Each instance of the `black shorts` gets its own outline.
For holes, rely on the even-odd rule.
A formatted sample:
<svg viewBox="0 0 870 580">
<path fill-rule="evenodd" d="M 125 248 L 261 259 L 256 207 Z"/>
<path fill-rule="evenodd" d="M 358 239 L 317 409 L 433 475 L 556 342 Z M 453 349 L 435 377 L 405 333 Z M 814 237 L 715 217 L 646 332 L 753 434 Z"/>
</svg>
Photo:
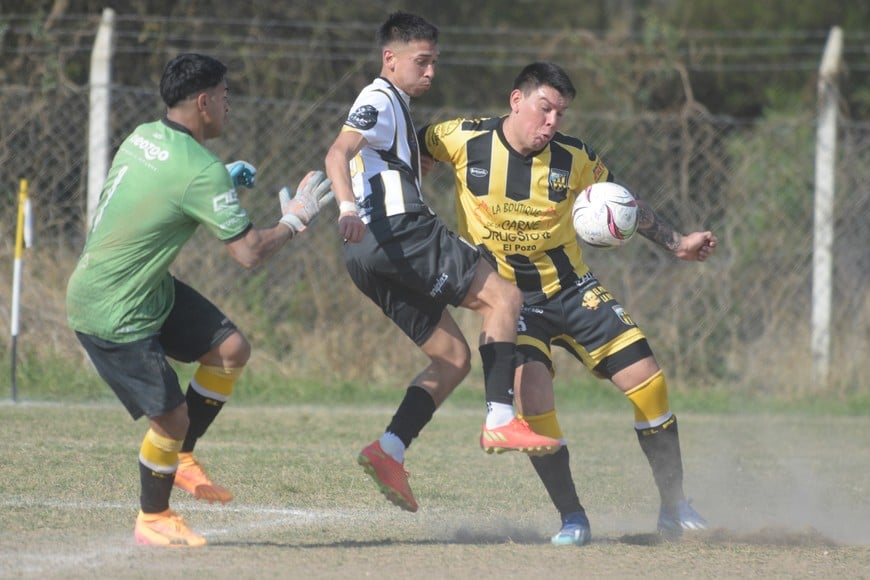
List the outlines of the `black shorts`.
<svg viewBox="0 0 870 580">
<path fill-rule="evenodd" d="M 445 226 L 437 217 L 426 214 L 405 214 L 381 219 L 368 224 L 363 240 L 358 243 L 345 243 L 344 250 L 346 267 L 354 284 L 419 346 L 425 342 L 436 328 L 447 305 L 457 306 L 463 302 L 475 275 L 480 255 L 479 251 Z"/>
<path fill-rule="evenodd" d="M 210 301 L 194 289 L 175 278 L 175 299 L 172 310 L 161 328 L 159 337 L 160 343 L 168 356 L 181 362 L 194 362 L 223 342 L 231 334 L 237 330 L 236 325 Z"/>
<path fill-rule="evenodd" d="M 104 340 L 94 336 L 76 332 L 76 336 L 88 354 L 100 376 L 111 388 L 133 418 L 158 416 L 175 409 L 185 401 L 176 373 L 167 360 L 167 356 L 182 362 L 193 362 L 223 342 L 237 327 L 215 306 L 196 291 L 182 282 L 175 280 L 175 301 L 171 311 L 158 334 L 128 343 L 118 343 Z"/>
<path fill-rule="evenodd" d="M 590 272 L 584 276 L 573 286 L 563 290 L 545 302 L 533 305 L 524 304 L 519 321 L 517 346 L 517 365 L 533 361 L 543 362 L 553 372 L 552 346 L 560 346 L 570 353 L 597 376 L 607 378 L 638 360 L 653 355 L 644 335 L 624 309 Z"/>
</svg>

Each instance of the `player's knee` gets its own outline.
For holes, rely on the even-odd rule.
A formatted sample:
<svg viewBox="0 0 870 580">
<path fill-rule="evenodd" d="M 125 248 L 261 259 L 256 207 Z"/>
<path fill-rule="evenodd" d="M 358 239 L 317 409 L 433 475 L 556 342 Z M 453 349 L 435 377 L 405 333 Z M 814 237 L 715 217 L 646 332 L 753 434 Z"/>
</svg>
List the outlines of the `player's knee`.
<svg viewBox="0 0 870 580">
<path fill-rule="evenodd" d="M 485 275 L 484 282 L 480 291 L 476 294 L 474 303 L 469 305 L 472 309 L 480 311 L 507 312 L 518 318 L 523 300 L 522 292 L 517 286 L 501 277 L 498 273 L 490 269 Z"/>
<path fill-rule="evenodd" d="M 523 301 L 523 296 L 521 290 L 513 284 L 505 281 L 501 286 L 496 293 L 500 305 L 502 309 L 515 313 L 518 318 Z"/>
<path fill-rule="evenodd" d="M 240 368 L 245 366 L 249 360 L 252 352 L 252 346 L 245 336 L 241 333 L 237 331 L 227 337 L 227 339 L 200 361 L 204 363 L 213 366 L 219 366 L 227 368 Z"/>
<path fill-rule="evenodd" d="M 189 428 L 190 423 L 188 415 L 188 408 L 186 402 L 172 410 L 159 416 L 149 417 L 149 422 L 153 430 L 155 427 L 157 431 L 165 433 L 172 439 L 183 439 Z"/>
<path fill-rule="evenodd" d="M 252 346 L 245 336 L 238 333 L 239 340 L 232 357 L 233 364 L 226 366 L 238 367 L 242 367 L 246 365 L 250 358 L 252 351 Z"/>
</svg>

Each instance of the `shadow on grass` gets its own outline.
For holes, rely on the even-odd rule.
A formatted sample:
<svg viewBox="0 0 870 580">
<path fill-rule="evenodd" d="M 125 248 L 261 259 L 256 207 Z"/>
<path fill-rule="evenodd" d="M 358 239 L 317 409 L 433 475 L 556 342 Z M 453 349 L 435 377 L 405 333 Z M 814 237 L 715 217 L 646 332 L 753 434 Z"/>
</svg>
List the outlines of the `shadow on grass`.
<svg viewBox="0 0 870 580">
<path fill-rule="evenodd" d="M 209 543 L 209 547 L 268 547 L 297 549 L 310 548 L 335 548 L 339 549 L 356 548 L 368 548 L 410 546 L 418 547 L 423 546 L 472 545 L 531 545 L 548 543 L 539 537 L 533 540 L 498 537 L 500 538 L 485 538 L 441 539 L 434 538 L 409 540 L 383 539 L 377 540 L 339 540 L 334 542 L 320 543 L 285 543 L 270 541 L 241 541 Z"/>
<path fill-rule="evenodd" d="M 688 533 L 680 540 L 667 540 L 657 533 L 626 534 L 616 538 L 594 538 L 591 544 L 622 544 L 636 546 L 649 546 L 681 544 L 723 545 L 736 544 L 763 546 L 816 547 L 836 548 L 839 544 L 812 528 L 796 531 L 779 528 L 766 528 L 749 532 L 737 532 L 721 528 L 704 531 Z M 236 541 L 211 543 L 210 547 L 267 547 L 297 549 L 312 548 L 334 548 L 338 549 L 410 546 L 437 546 L 460 545 L 480 546 L 503 545 L 538 545 L 549 544 L 548 539 L 527 531 L 511 535 L 458 531 L 453 538 L 436 538 L 407 540 L 385 539 L 363 540 L 338 540 L 334 542 L 308 543 L 286 543 L 270 541 Z"/>
<path fill-rule="evenodd" d="M 738 532 L 723 528 L 719 528 L 696 532 L 687 533 L 682 539 L 675 542 L 692 543 L 700 543 L 710 545 L 737 544 L 765 546 L 804 547 L 837 547 L 839 544 L 813 528 L 797 531 L 774 527 L 767 527 L 756 531 Z M 672 543 L 656 533 L 623 535 L 618 541 L 625 544 L 647 546 Z"/>
</svg>

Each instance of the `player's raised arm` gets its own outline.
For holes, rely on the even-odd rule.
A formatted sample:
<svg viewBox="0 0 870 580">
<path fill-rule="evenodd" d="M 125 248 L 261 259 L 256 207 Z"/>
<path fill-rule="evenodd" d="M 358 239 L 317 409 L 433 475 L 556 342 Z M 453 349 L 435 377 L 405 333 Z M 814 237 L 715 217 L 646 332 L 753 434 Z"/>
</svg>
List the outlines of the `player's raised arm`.
<svg viewBox="0 0 870 580">
<path fill-rule="evenodd" d="M 282 247 L 290 238 L 303 231 L 325 205 L 332 201 L 334 196 L 330 181 L 322 171 L 310 171 L 299 184 L 295 196 L 291 197 L 289 191 L 285 186 L 279 193 L 279 200 L 281 204 L 282 216 L 278 224 L 270 228 L 260 229 L 251 228 L 241 237 L 227 244 L 227 249 L 235 260 L 245 268 L 255 267 Z"/>
<path fill-rule="evenodd" d="M 695 232 L 685 235 L 681 234 L 669 223 L 655 212 L 651 206 L 642 200 L 638 198 L 638 232 L 646 238 L 667 249 L 680 259 L 688 261 L 704 261 L 712 254 L 718 242 L 717 238 L 711 231 Z"/>
</svg>

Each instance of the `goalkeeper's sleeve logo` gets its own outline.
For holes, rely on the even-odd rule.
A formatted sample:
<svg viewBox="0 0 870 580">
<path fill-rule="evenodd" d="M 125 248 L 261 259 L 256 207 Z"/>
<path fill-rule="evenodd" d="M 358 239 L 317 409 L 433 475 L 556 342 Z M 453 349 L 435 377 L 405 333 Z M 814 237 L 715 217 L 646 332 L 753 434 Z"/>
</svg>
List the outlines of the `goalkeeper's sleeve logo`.
<svg viewBox="0 0 870 580">
<path fill-rule="evenodd" d="M 378 116 L 378 111 L 372 105 L 364 105 L 349 114 L 346 125 L 364 131 L 372 129 L 376 124 Z"/>
<path fill-rule="evenodd" d="M 228 191 L 217 195 L 212 200 L 214 213 L 220 213 L 229 208 L 236 209 L 239 205 L 239 200 L 235 188 Z"/>
</svg>

